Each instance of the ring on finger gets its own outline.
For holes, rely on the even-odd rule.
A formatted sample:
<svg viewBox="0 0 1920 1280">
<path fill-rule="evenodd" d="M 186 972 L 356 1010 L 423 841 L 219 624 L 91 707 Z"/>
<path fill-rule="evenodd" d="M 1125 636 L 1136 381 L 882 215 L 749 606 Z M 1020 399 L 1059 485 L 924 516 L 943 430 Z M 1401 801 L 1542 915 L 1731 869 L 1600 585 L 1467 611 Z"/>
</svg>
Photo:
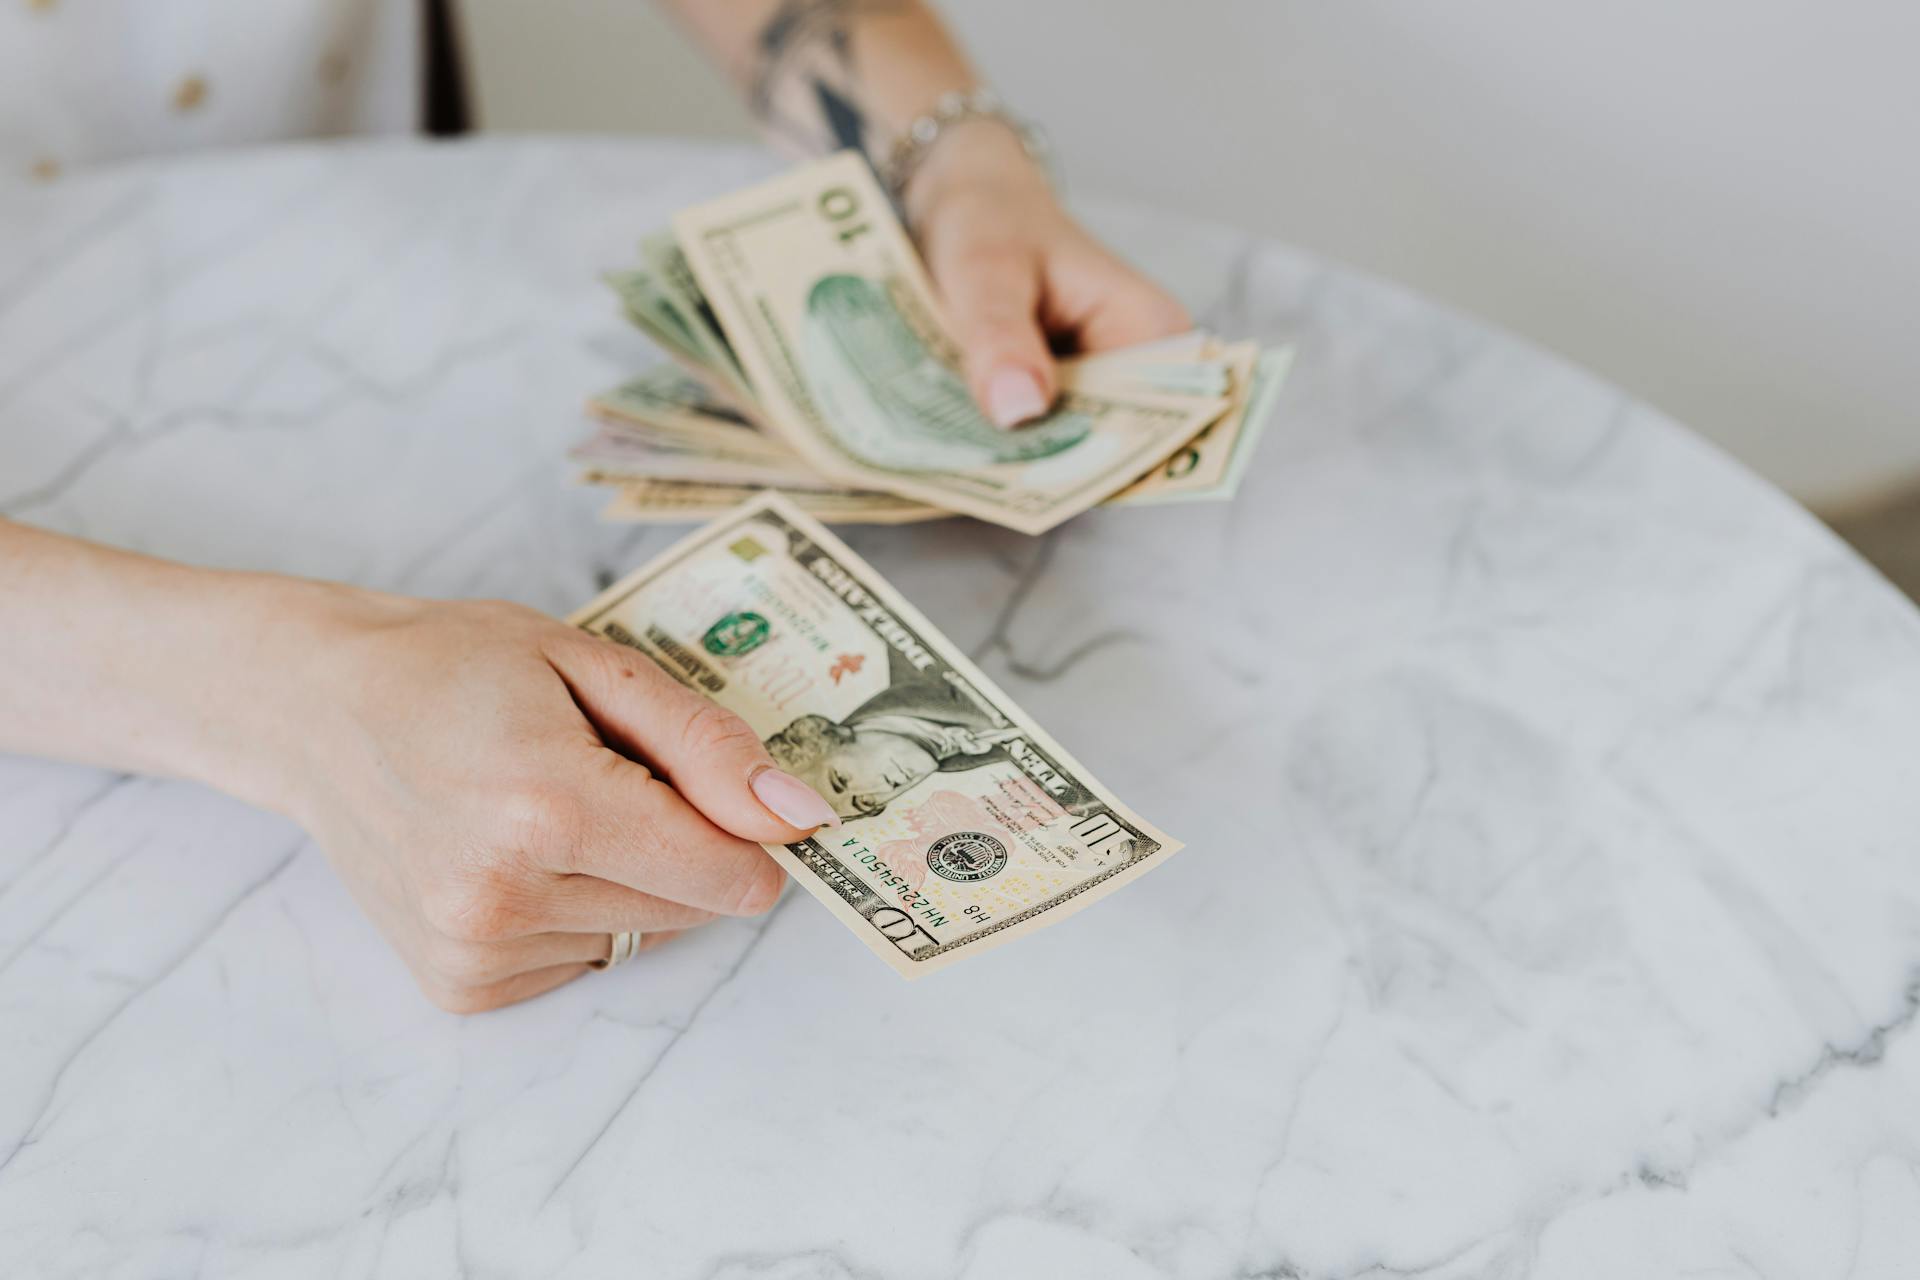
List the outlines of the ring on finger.
<svg viewBox="0 0 1920 1280">
<path fill-rule="evenodd" d="M 639 950 L 643 934 L 639 931 L 620 931 L 609 934 L 609 952 L 605 959 L 591 962 L 593 968 L 602 970 L 614 967 L 632 958 Z"/>
</svg>

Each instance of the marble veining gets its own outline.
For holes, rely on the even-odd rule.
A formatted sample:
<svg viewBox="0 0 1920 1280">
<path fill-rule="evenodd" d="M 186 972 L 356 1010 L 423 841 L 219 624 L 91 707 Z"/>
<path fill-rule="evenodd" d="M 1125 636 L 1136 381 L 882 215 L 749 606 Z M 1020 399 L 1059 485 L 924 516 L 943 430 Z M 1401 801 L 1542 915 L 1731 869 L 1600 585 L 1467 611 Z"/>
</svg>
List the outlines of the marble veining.
<svg viewBox="0 0 1920 1280">
<path fill-rule="evenodd" d="M 1038 540 L 967 522 L 855 532 L 854 544 L 1119 791 L 1191 847 L 1164 870 L 1062 927 L 906 988 L 803 896 L 508 1012 L 463 1021 L 428 1008 L 299 830 L 200 788 L 30 760 L 0 759 L 0 1275 L 635 1275 L 736 1280 L 875 1278 L 1894 1277 L 1920 1270 L 1920 618 L 1799 509 L 1657 413 L 1537 350 L 1383 283 L 1229 230 L 1098 205 L 1090 218 L 1222 331 L 1299 344 L 1297 372 L 1237 503 L 1094 513 Z M 602 525 L 562 461 L 586 393 L 653 359 L 593 280 L 676 207 L 767 171 L 761 154 L 660 141 L 496 140 L 298 147 L 135 166 L 0 198 L 0 513 L 193 562 L 281 569 L 433 596 L 502 596 L 561 613 L 675 534 Z"/>
</svg>

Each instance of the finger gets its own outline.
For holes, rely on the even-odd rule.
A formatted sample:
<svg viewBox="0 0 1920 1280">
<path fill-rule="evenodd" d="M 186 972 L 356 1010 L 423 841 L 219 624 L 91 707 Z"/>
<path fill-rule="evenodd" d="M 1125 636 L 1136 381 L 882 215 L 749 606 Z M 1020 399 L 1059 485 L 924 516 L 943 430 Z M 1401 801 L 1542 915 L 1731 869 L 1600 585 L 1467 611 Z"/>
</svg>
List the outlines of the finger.
<svg viewBox="0 0 1920 1280">
<path fill-rule="evenodd" d="M 1028 250 L 970 248 L 957 250 L 934 269 L 955 337 L 962 349 L 969 385 L 989 420 L 1007 429 L 1046 414 L 1058 391 L 1054 364 L 1039 319 L 1041 273 L 1039 263 Z"/>
<path fill-rule="evenodd" d="M 761 738 L 739 717 L 672 679 L 640 654 L 612 642 L 580 633 L 547 654 L 585 712 L 611 744 L 646 762 L 713 824 L 742 839 L 772 843 L 793 843 L 820 826 L 839 824 L 832 807 L 805 783 L 777 769 Z"/>
<path fill-rule="evenodd" d="M 636 955 L 645 952 L 650 951 L 691 931 L 684 929 L 677 929 L 652 932 L 643 932 L 632 954 Z M 599 937 L 597 949 L 593 953 L 593 963 L 609 960 L 613 941 L 609 935 Z"/>
<path fill-rule="evenodd" d="M 547 932 L 497 943 L 441 945 L 424 959 L 432 984 L 439 990 L 472 990 L 493 987 L 518 975 L 568 965 L 600 965 L 609 959 L 614 942 L 613 931 L 590 932 Z M 640 951 L 683 933 L 683 928 L 653 932 L 641 930 Z"/>
<path fill-rule="evenodd" d="M 756 915 L 772 907 L 784 885 L 785 875 L 759 845 L 719 829 L 673 788 L 641 766 L 606 750 L 598 768 L 586 771 L 580 823 L 562 856 L 565 870 L 612 881 L 651 896 L 704 911 L 727 915 Z"/>
<path fill-rule="evenodd" d="M 540 922 L 539 928 L 528 932 L 574 932 L 604 934 L 630 929 L 648 934 L 696 927 L 714 920 L 717 914 L 589 874 L 558 874 L 532 891 L 525 918 Z M 763 859 L 765 852 L 753 847 Z"/>
<path fill-rule="evenodd" d="M 1053 294 L 1062 310 L 1060 324 L 1077 335 L 1080 350 L 1090 353 L 1126 347 L 1186 332 L 1193 326 L 1186 309 L 1176 298 L 1103 248 L 1091 247 L 1069 259 L 1059 268 L 1060 282 Z"/>
<path fill-rule="evenodd" d="M 584 963 L 570 963 L 518 973 L 498 981 L 474 987 L 428 986 L 427 993 L 436 1005 L 449 1012 L 463 1014 L 486 1012 L 532 998 L 596 970 Z"/>
</svg>

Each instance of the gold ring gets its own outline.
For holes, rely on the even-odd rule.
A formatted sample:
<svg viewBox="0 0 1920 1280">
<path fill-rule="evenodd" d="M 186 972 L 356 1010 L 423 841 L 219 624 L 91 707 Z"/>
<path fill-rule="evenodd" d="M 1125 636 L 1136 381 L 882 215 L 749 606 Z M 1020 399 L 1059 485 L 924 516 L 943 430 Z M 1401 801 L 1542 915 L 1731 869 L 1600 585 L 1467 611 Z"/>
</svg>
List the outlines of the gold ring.
<svg viewBox="0 0 1920 1280">
<path fill-rule="evenodd" d="M 638 931 L 622 931 L 609 934 L 609 953 L 605 959 L 591 962 L 593 968 L 604 970 L 618 965 L 630 959 L 638 952 L 643 934 Z"/>
</svg>

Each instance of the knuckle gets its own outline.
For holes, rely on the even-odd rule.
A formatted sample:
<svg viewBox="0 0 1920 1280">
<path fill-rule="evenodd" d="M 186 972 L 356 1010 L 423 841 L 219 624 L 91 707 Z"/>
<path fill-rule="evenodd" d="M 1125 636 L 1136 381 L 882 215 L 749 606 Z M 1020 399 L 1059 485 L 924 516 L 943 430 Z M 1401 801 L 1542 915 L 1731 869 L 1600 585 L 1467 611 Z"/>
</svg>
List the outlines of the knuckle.
<svg viewBox="0 0 1920 1280">
<path fill-rule="evenodd" d="M 1178 299 L 1163 293 L 1158 295 L 1149 308 L 1150 315 L 1156 326 L 1171 332 L 1183 331 L 1192 327 L 1192 320 L 1186 307 Z"/>
<path fill-rule="evenodd" d="M 447 880 L 426 895 L 421 907 L 427 922 L 441 937 L 461 942 L 491 942 L 513 936 L 520 922 L 514 898 L 497 875 L 471 874 Z"/>
<path fill-rule="evenodd" d="M 422 992 L 433 1005 L 445 1012 L 463 1016 L 485 1012 L 498 1007 L 501 1002 L 495 994 L 485 989 L 457 986 L 430 979 L 421 983 Z"/>
<path fill-rule="evenodd" d="M 639 856 L 652 863 L 679 869 L 698 868 L 714 859 L 713 849 L 700 832 L 676 822 L 656 820 L 651 816 L 665 806 L 680 803 L 679 797 L 667 783 L 658 779 L 648 779 L 639 790 L 640 815 L 626 828 L 628 844 Z"/>
<path fill-rule="evenodd" d="M 492 957 L 482 945 L 446 939 L 435 943 L 430 950 L 426 962 L 434 977 L 444 986 L 455 989 L 468 989 L 482 986 L 493 977 Z"/>
<path fill-rule="evenodd" d="M 702 700 L 690 713 L 681 733 L 682 748 L 693 758 L 731 754 L 746 750 L 758 753 L 762 745 L 758 735 L 746 721 L 736 714 L 714 703 Z"/>
<path fill-rule="evenodd" d="M 571 845 L 580 828 L 585 813 L 578 798 L 569 787 L 548 779 L 538 779 L 507 788 L 497 800 L 502 836 L 514 849 L 546 849 Z"/>
<path fill-rule="evenodd" d="M 1033 258 L 1030 248 L 1020 240 L 1003 234 L 979 236 L 957 243 L 952 247 L 952 257 L 963 261 L 972 272 L 992 275 L 1017 274 L 1031 269 Z"/>
<path fill-rule="evenodd" d="M 783 888 L 784 874 L 769 858 L 757 857 L 745 867 L 733 885 L 729 898 L 729 914 L 748 916 L 763 914 L 775 905 Z"/>
</svg>

